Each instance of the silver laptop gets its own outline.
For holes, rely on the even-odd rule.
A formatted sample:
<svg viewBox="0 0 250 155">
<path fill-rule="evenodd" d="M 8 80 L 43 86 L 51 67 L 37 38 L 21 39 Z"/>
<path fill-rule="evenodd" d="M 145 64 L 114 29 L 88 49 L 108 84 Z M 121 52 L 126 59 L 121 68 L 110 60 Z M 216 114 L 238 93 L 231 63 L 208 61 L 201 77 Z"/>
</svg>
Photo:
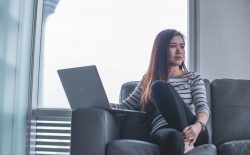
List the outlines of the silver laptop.
<svg viewBox="0 0 250 155">
<path fill-rule="evenodd" d="M 93 66 L 89 66 L 79 67 L 73 68 L 61 69 L 57 71 L 59 76 L 65 92 L 68 100 L 72 109 L 81 108 L 100 108 L 116 112 L 127 112 L 125 111 L 134 112 L 136 111 L 131 110 L 111 109 L 109 102 L 102 83 L 96 67 L 97 66 L 91 65 Z"/>
</svg>

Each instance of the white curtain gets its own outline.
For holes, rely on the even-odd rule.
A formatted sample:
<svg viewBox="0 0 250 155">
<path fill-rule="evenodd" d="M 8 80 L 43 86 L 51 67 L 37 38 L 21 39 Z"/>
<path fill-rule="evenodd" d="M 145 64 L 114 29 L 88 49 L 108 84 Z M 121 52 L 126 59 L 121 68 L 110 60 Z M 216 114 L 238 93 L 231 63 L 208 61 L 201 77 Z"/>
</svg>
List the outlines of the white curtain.
<svg viewBox="0 0 250 155">
<path fill-rule="evenodd" d="M 29 100 L 30 92 L 30 78 L 32 65 L 32 44 L 33 26 L 32 26 L 34 18 L 34 0 L 0 0 L 0 155 L 26 155 L 26 150 L 27 128 L 30 105 L 30 98 Z"/>
</svg>

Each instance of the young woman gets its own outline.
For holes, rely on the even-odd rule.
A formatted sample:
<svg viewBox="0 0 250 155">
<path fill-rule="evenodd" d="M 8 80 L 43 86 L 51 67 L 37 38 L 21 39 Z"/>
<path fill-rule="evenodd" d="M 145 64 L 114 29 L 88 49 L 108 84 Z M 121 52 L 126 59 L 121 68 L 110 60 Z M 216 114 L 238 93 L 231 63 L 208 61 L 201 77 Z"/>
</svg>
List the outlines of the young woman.
<svg viewBox="0 0 250 155">
<path fill-rule="evenodd" d="M 129 97 L 120 104 L 112 104 L 111 106 L 115 108 L 138 110 L 142 110 L 147 112 L 149 116 L 151 124 L 151 134 L 150 141 L 159 145 L 163 155 L 182 155 L 197 146 L 208 142 L 208 133 L 205 127 L 209 116 L 209 108 L 207 104 L 205 86 L 203 80 L 199 74 L 195 72 L 188 72 L 184 64 L 185 52 L 185 45 L 184 36 L 179 32 L 173 29 L 168 29 L 160 32 L 155 39 L 148 69 L 142 80 Z"/>
</svg>

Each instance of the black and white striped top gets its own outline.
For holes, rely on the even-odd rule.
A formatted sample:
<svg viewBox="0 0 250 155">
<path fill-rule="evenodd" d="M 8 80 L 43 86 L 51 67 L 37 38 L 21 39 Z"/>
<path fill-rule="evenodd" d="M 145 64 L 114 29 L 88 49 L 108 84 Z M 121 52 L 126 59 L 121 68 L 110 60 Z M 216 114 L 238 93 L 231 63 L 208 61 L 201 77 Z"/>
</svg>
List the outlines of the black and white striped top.
<svg viewBox="0 0 250 155">
<path fill-rule="evenodd" d="M 209 108 L 207 104 L 206 95 L 206 91 L 203 79 L 201 78 L 200 74 L 199 74 L 195 72 L 190 72 L 182 76 L 174 78 L 170 78 L 168 82 L 172 85 L 183 100 L 185 104 L 189 107 L 191 111 L 194 115 L 201 112 L 206 113 L 209 117 Z M 140 100 L 143 85 L 142 87 L 143 79 L 131 94 L 129 97 L 124 100 L 123 100 L 121 104 L 117 104 L 111 105 L 115 108 L 125 109 L 136 110 L 140 110 L 141 108 Z M 153 115 L 154 118 L 152 118 L 151 127 L 151 134 L 155 132 L 158 129 L 167 126 L 167 122 L 165 120 L 158 111 L 156 115 Z"/>
</svg>

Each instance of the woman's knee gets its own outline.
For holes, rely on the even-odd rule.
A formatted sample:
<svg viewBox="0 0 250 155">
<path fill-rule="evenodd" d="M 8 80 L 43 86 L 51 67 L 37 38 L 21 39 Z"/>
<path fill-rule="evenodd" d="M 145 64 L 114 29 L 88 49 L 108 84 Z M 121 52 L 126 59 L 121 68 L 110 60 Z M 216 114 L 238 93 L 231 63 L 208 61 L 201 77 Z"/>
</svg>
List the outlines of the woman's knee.
<svg viewBox="0 0 250 155">
<path fill-rule="evenodd" d="M 178 143 L 184 140 L 183 139 L 181 132 L 178 131 L 178 130 L 171 128 L 163 128 L 165 129 L 160 129 L 157 131 L 156 132 L 152 137 L 153 137 L 159 141 L 161 141 L 161 143 L 167 143 L 169 142 L 174 143 L 172 142 Z"/>
<path fill-rule="evenodd" d="M 182 144 L 183 142 L 183 137 L 181 132 L 175 129 L 173 130 L 169 133 L 168 138 L 171 142 L 172 143 L 176 143 L 178 146 L 178 144 Z"/>
<path fill-rule="evenodd" d="M 164 88 L 162 87 L 165 87 L 166 83 L 166 82 L 162 80 L 156 80 L 158 81 L 154 81 L 151 86 L 151 91 L 153 92 L 158 91 Z"/>
<path fill-rule="evenodd" d="M 158 94 L 164 92 L 164 93 L 169 92 L 171 95 L 173 90 L 174 90 L 173 86 L 169 83 L 165 82 L 167 81 L 161 80 L 157 80 L 153 82 L 151 86 L 151 92 L 154 94 Z"/>
<path fill-rule="evenodd" d="M 177 143 L 177 144 L 181 142 L 183 139 L 182 133 L 179 131 L 175 129 L 169 129 L 168 133 L 169 132 L 167 135 L 166 134 L 168 140 L 172 143 Z"/>
</svg>

